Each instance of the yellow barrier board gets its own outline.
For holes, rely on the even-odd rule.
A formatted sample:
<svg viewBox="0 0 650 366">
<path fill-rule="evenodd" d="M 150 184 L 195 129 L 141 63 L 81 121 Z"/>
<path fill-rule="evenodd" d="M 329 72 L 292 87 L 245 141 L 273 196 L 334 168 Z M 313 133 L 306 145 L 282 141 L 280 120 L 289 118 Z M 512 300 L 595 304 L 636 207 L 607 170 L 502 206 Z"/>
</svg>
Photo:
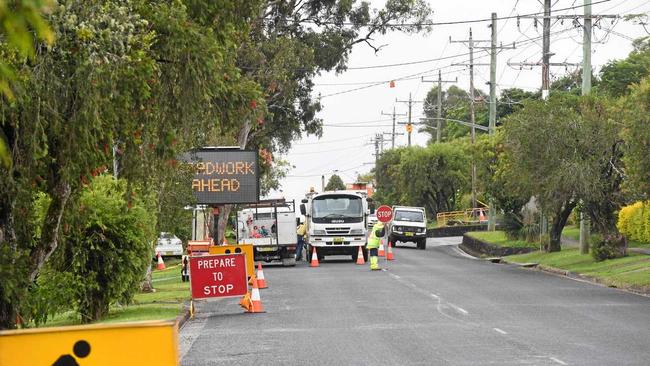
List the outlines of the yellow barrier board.
<svg viewBox="0 0 650 366">
<path fill-rule="evenodd" d="M 179 366 L 177 327 L 174 322 L 162 321 L 153 322 L 138 322 L 115 324 L 104 324 L 80 326 L 41 328 L 22 330 L 0 331 L 0 365 L 29 366 L 63 366 L 72 365 L 95 366 L 136 365 Z"/>
<path fill-rule="evenodd" d="M 254 259 L 253 244 L 241 244 L 239 245 L 232 245 L 210 246 L 209 249 L 209 254 L 214 255 L 229 254 L 244 253 L 246 258 L 246 272 L 248 277 L 253 276 L 255 269 Z"/>
</svg>

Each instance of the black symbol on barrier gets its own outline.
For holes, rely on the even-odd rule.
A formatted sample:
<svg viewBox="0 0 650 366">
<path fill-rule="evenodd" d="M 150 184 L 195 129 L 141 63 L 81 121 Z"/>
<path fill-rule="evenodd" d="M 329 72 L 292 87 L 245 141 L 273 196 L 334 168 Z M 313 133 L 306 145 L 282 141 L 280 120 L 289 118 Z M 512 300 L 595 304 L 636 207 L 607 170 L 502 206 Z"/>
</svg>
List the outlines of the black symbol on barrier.
<svg viewBox="0 0 650 366">
<path fill-rule="evenodd" d="M 230 249 L 226 249 L 225 252 L 225 254 L 230 254 L 231 253 Z"/>
<path fill-rule="evenodd" d="M 241 248 L 236 248 L 235 251 L 235 253 L 241 253 L 242 249 L 241 251 Z"/>
<path fill-rule="evenodd" d="M 81 358 L 85 358 L 90 352 L 91 348 L 88 342 L 84 340 L 80 340 L 75 343 L 73 347 L 73 352 L 76 357 Z M 72 355 L 66 354 L 61 356 L 54 362 L 52 366 L 80 366 Z"/>
</svg>

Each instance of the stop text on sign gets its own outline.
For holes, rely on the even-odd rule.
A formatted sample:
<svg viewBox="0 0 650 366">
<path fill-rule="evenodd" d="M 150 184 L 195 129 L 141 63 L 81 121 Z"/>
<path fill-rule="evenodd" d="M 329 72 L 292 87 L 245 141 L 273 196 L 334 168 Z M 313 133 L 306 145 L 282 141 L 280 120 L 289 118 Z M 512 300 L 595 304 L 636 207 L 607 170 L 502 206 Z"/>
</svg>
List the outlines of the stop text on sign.
<svg viewBox="0 0 650 366">
<path fill-rule="evenodd" d="M 190 271 L 191 291 L 193 299 L 225 297 L 231 297 L 244 295 L 248 289 L 246 270 L 246 262 L 244 254 L 226 254 L 220 255 L 193 257 L 190 260 Z"/>
<path fill-rule="evenodd" d="M 379 221 L 385 223 L 391 220 L 393 215 L 392 209 L 389 206 L 383 205 L 376 210 L 376 216 Z"/>
</svg>

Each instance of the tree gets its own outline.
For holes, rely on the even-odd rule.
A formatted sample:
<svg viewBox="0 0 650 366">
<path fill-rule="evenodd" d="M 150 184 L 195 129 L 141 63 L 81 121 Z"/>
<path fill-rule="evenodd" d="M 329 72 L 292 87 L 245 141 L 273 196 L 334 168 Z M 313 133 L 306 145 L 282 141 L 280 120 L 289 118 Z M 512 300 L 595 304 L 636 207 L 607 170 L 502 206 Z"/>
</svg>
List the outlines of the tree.
<svg viewBox="0 0 650 366">
<path fill-rule="evenodd" d="M 345 184 L 339 176 L 335 174 L 333 174 L 329 179 L 327 184 L 324 189 L 326 191 L 345 190 L 346 188 Z"/>
<path fill-rule="evenodd" d="M 314 77 L 324 71 L 344 72 L 348 59 L 355 45 L 364 44 L 379 52 L 382 46 L 372 42 L 375 35 L 394 31 L 413 33 L 429 29 L 424 24 L 432 11 L 425 0 L 387 0 L 382 9 L 371 9 L 368 2 L 357 3 L 347 0 L 267 1 L 262 3 L 256 20 L 252 22 L 249 36 L 242 43 L 238 53 L 237 63 L 246 76 L 260 85 L 263 95 L 256 101 L 267 110 L 254 117 L 241 118 L 244 122 L 234 134 L 234 140 L 240 147 L 266 151 L 271 154 L 288 151 L 292 141 L 306 134 L 321 135 L 322 121 L 315 116 L 322 108 L 321 101 L 313 96 Z M 219 234 L 224 233 L 232 205 L 225 205 L 220 208 L 218 228 Z M 269 165 L 262 168 L 266 171 L 273 169 Z M 411 25 L 402 27 L 403 22 Z"/>
<path fill-rule="evenodd" d="M 505 154 L 499 174 L 503 174 L 508 187 L 517 196 L 535 196 L 540 204 L 543 213 L 551 218 L 549 251 L 559 251 L 561 232 L 571 212 L 581 198 L 587 203 L 587 211 L 600 232 L 607 233 L 615 231 L 614 211 L 617 207 L 621 181 L 620 144 L 617 125 L 608 114 L 608 101 L 594 98 L 582 98 L 570 94 L 556 93 L 547 101 L 529 101 L 524 104 L 524 108 L 507 118 L 503 128 Z"/>
<path fill-rule="evenodd" d="M 466 122 L 470 122 L 470 104 L 469 93 L 457 86 L 452 84 L 442 96 L 442 118 L 448 118 Z M 424 103 L 424 111 L 425 115 L 428 119 L 426 125 L 419 131 L 431 134 L 430 142 L 435 141 L 436 135 L 435 127 L 438 122 L 431 118 L 437 118 L 437 86 L 434 86 L 428 93 Z M 450 141 L 470 134 L 470 128 L 466 126 L 450 121 L 443 121 L 442 126 L 443 131 L 442 136 L 442 141 Z M 487 95 L 477 88 L 475 91 L 475 123 L 487 126 L 488 118 Z"/>
<path fill-rule="evenodd" d="M 633 42 L 634 50 L 624 59 L 611 61 L 602 68 L 600 74 L 601 81 L 597 90 L 602 93 L 611 96 L 616 97 L 625 95 L 629 93 L 629 86 L 638 82 L 642 79 L 650 74 L 650 37 L 646 37 Z"/>
<path fill-rule="evenodd" d="M 393 205 L 398 204 L 425 207 L 430 216 L 435 216 L 438 212 L 455 210 L 459 198 L 468 188 L 470 166 L 468 158 L 468 147 L 465 141 L 455 141 L 450 143 L 432 144 L 425 148 L 417 147 L 394 149 L 385 152 L 379 160 L 377 166 L 377 189 L 375 198 L 381 203 Z"/>
<path fill-rule="evenodd" d="M 3 43 L 0 47 L 0 93 L 10 100 L 14 99 L 13 89 L 18 85 L 13 85 L 16 81 L 15 69 L 13 64 L 23 62 L 24 59 L 33 59 L 35 52 L 34 41 L 41 41 L 51 45 L 54 41 L 54 35 L 47 23 L 42 18 L 43 13 L 49 12 L 52 2 L 47 0 L 20 0 L 11 2 L 11 6 L 3 2 L 0 6 L 0 33 L 3 37 Z M 6 137 L 0 132 L 0 164 L 8 169 L 13 164 Z"/>
<path fill-rule="evenodd" d="M 631 192 L 636 199 L 643 200 L 648 200 L 650 197 L 650 159 L 648 159 L 648 153 L 650 150 L 650 130 L 648 127 L 650 124 L 650 77 L 646 77 L 638 85 L 632 86 L 630 95 L 620 100 L 617 115 L 621 116 L 624 126 L 622 135 L 625 140 L 626 145 L 625 156 L 624 158 L 626 165 L 625 173 L 627 178 L 625 183 L 627 190 Z"/>
<path fill-rule="evenodd" d="M 139 284 L 153 254 L 153 243 L 156 237 L 156 216 L 154 207 L 148 206 L 155 201 L 145 197 L 128 194 L 126 180 L 117 180 L 109 175 L 102 175 L 93 179 L 81 194 L 78 203 L 74 205 L 83 215 L 69 215 L 65 220 L 69 229 L 65 234 L 59 249 L 51 262 L 51 268 L 57 273 L 67 272 L 71 276 L 68 282 L 57 282 L 59 286 L 72 288 L 72 301 L 83 323 L 93 322 L 108 314 L 110 304 L 116 301 L 127 305 L 139 288 Z"/>
<path fill-rule="evenodd" d="M 13 326 L 28 291 L 59 244 L 62 220 L 70 202 L 76 201 L 83 187 L 91 178 L 107 168 L 115 156 L 119 169 L 115 173 L 127 179 L 127 192 L 135 192 L 137 185 L 154 188 L 161 169 L 174 169 L 176 152 L 201 145 L 210 138 L 239 128 L 238 122 L 257 112 L 248 106 L 251 99 L 259 95 L 258 85 L 240 76 L 235 64 L 236 46 L 256 8 L 256 1 L 237 1 L 237 8 L 227 1 L 201 2 L 153 2 L 132 0 L 82 4 L 74 1 L 63 1 L 47 19 L 57 39 L 57 47 L 37 46 L 33 63 L 15 62 L 14 67 L 24 86 L 15 92 L 15 102 L 2 101 L 2 132 L 15 159 L 13 166 L 0 168 L 0 254 L 0 328 Z M 44 193 L 51 201 L 42 221 L 32 219 L 34 195 Z"/>
</svg>

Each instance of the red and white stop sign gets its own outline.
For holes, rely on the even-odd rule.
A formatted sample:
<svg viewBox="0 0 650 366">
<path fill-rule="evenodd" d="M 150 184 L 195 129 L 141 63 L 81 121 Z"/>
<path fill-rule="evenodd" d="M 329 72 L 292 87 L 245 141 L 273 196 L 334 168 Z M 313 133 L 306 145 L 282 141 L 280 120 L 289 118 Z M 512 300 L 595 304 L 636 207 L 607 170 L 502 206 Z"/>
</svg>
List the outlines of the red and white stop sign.
<svg viewBox="0 0 650 366">
<path fill-rule="evenodd" d="M 383 205 L 378 208 L 377 207 L 376 213 L 377 219 L 381 222 L 386 223 L 392 220 L 393 214 L 392 208 L 386 205 Z"/>
</svg>

